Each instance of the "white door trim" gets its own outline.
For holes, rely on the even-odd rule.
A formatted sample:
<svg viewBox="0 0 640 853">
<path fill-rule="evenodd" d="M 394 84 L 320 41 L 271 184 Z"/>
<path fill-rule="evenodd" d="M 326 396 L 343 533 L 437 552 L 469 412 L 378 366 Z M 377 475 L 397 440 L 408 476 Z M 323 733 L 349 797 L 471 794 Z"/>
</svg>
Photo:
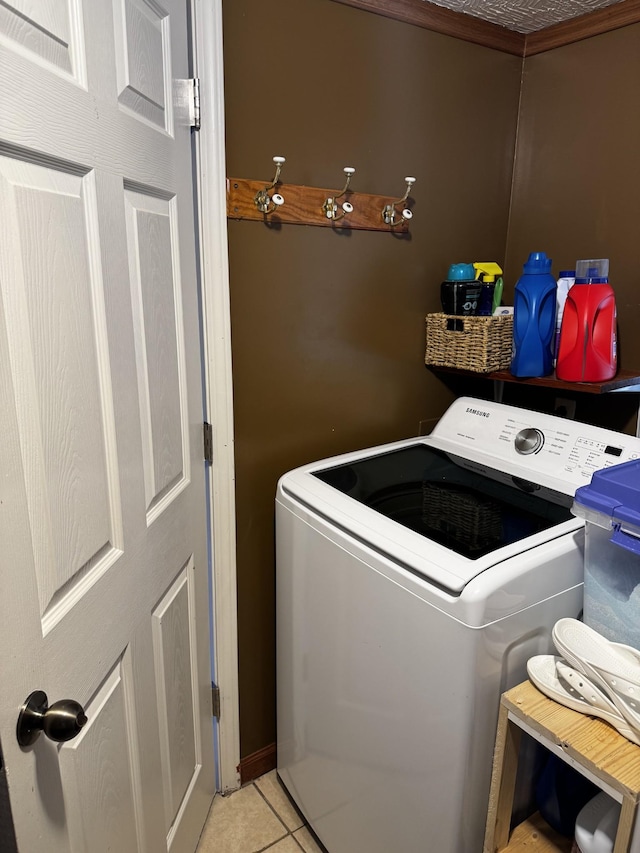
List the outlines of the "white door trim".
<svg viewBox="0 0 640 853">
<path fill-rule="evenodd" d="M 221 0 L 192 0 L 194 15 L 194 48 L 195 72 L 200 78 L 201 130 L 196 134 L 197 186 L 199 206 L 199 233 L 202 282 L 204 367 L 206 380 L 205 399 L 208 420 L 213 424 L 213 464 L 210 468 L 210 527 L 212 539 L 213 573 L 212 585 L 214 624 L 214 654 L 216 678 L 220 691 L 220 718 L 218 729 L 219 790 L 223 792 L 240 787 L 239 764 L 240 756 L 235 522 L 235 486 L 230 311 L 226 211 L 223 50 Z"/>
</svg>

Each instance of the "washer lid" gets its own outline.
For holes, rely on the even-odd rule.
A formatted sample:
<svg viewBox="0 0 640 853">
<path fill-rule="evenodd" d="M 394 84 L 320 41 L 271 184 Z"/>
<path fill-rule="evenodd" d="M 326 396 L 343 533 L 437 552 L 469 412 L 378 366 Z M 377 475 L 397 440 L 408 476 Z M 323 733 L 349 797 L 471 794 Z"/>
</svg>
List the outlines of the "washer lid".
<svg viewBox="0 0 640 853">
<path fill-rule="evenodd" d="M 561 520 L 577 488 L 589 482 L 594 471 L 632 459 L 640 459 L 640 439 L 558 417 L 483 400 L 464 397 L 454 401 L 428 436 L 347 454 L 308 465 L 284 475 L 280 482 L 281 500 L 288 494 L 362 542 L 417 574 L 455 593 L 486 568 L 582 527 L 582 519 Z M 418 445 L 442 451 L 431 456 L 394 453 Z"/>
<path fill-rule="evenodd" d="M 424 439 L 415 439 L 368 454 L 351 454 L 338 464 L 312 465 L 285 475 L 281 481 L 281 489 L 373 549 L 384 554 L 413 572 L 453 593 L 459 593 L 470 580 L 489 567 L 580 527 L 582 523 L 570 514 L 571 497 L 542 487 L 538 484 L 451 454 L 431 445 Z"/>
</svg>

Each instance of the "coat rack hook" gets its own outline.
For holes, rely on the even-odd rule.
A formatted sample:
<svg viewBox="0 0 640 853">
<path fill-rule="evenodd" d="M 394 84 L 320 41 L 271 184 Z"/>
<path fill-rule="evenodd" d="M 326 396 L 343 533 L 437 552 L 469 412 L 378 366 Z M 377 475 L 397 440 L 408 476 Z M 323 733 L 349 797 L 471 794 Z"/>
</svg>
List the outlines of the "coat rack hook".
<svg viewBox="0 0 640 853">
<path fill-rule="evenodd" d="M 416 181 L 416 177 L 405 177 L 406 189 L 402 198 L 394 202 L 390 202 L 383 207 L 382 214 L 382 218 L 384 222 L 392 227 L 409 221 L 413 215 L 412 211 L 407 207 L 403 208 L 399 215 L 396 206 L 405 202 L 408 197 L 413 185 Z"/>
<path fill-rule="evenodd" d="M 334 196 L 326 198 L 324 203 L 322 209 L 327 219 L 337 221 L 343 218 L 348 214 L 353 213 L 353 206 L 350 202 L 346 201 L 341 205 L 342 213 L 340 213 L 340 208 L 336 201 L 347 192 L 352 176 L 355 172 L 355 168 L 348 166 L 343 169 L 346 176 L 346 182 L 342 190 Z"/>
<path fill-rule="evenodd" d="M 274 193 L 271 197 L 268 192 L 274 188 L 279 181 L 282 167 L 286 160 L 284 156 L 274 156 L 273 161 L 276 166 L 276 170 L 275 175 L 271 183 L 262 190 L 258 191 L 254 199 L 256 206 L 261 213 L 266 214 L 271 213 L 284 203 L 284 197 L 278 193 Z"/>
</svg>

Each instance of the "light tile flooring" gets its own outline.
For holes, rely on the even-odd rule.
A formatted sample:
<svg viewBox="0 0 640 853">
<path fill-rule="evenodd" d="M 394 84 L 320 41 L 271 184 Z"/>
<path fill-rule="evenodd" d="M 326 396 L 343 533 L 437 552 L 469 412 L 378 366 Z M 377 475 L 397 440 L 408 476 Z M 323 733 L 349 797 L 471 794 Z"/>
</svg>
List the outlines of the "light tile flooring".
<svg viewBox="0 0 640 853">
<path fill-rule="evenodd" d="M 226 797 L 216 795 L 197 849 L 197 853 L 279 853 L 323 853 L 315 841 L 283 789 L 274 770 Z"/>
</svg>

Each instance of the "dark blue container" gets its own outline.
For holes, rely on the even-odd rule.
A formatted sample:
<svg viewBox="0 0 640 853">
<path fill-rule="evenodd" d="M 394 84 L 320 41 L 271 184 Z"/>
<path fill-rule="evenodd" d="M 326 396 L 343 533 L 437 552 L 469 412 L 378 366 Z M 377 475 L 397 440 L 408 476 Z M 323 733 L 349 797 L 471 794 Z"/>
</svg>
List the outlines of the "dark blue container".
<svg viewBox="0 0 640 853">
<path fill-rule="evenodd" d="M 514 311 L 513 355 L 510 372 L 516 377 L 538 377 L 550 374 L 553 370 L 553 348 L 556 313 L 556 282 L 551 272 L 551 260 L 542 252 L 532 252 L 525 264 L 523 274 L 519 279 L 515 288 Z"/>
<path fill-rule="evenodd" d="M 450 315 L 460 315 L 465 316 L 476 315 L 481 292 L 481 283 L 475 280 L 475 270 L 472 264 L 462 263 L 450 265 L 447 280 L 441 283 L 441 302 L 444 313 Z"/>
<path fill-rule="evenodd" d="M 564 836 L 573 838 L 576 818 L 581 810 L 600 790 L 597 786 L 555 755 L 550 754 L 545 766 L 537 783 L 535 792 L 537 804 L 541 815 L 551 827 Z"/>
</svg>

